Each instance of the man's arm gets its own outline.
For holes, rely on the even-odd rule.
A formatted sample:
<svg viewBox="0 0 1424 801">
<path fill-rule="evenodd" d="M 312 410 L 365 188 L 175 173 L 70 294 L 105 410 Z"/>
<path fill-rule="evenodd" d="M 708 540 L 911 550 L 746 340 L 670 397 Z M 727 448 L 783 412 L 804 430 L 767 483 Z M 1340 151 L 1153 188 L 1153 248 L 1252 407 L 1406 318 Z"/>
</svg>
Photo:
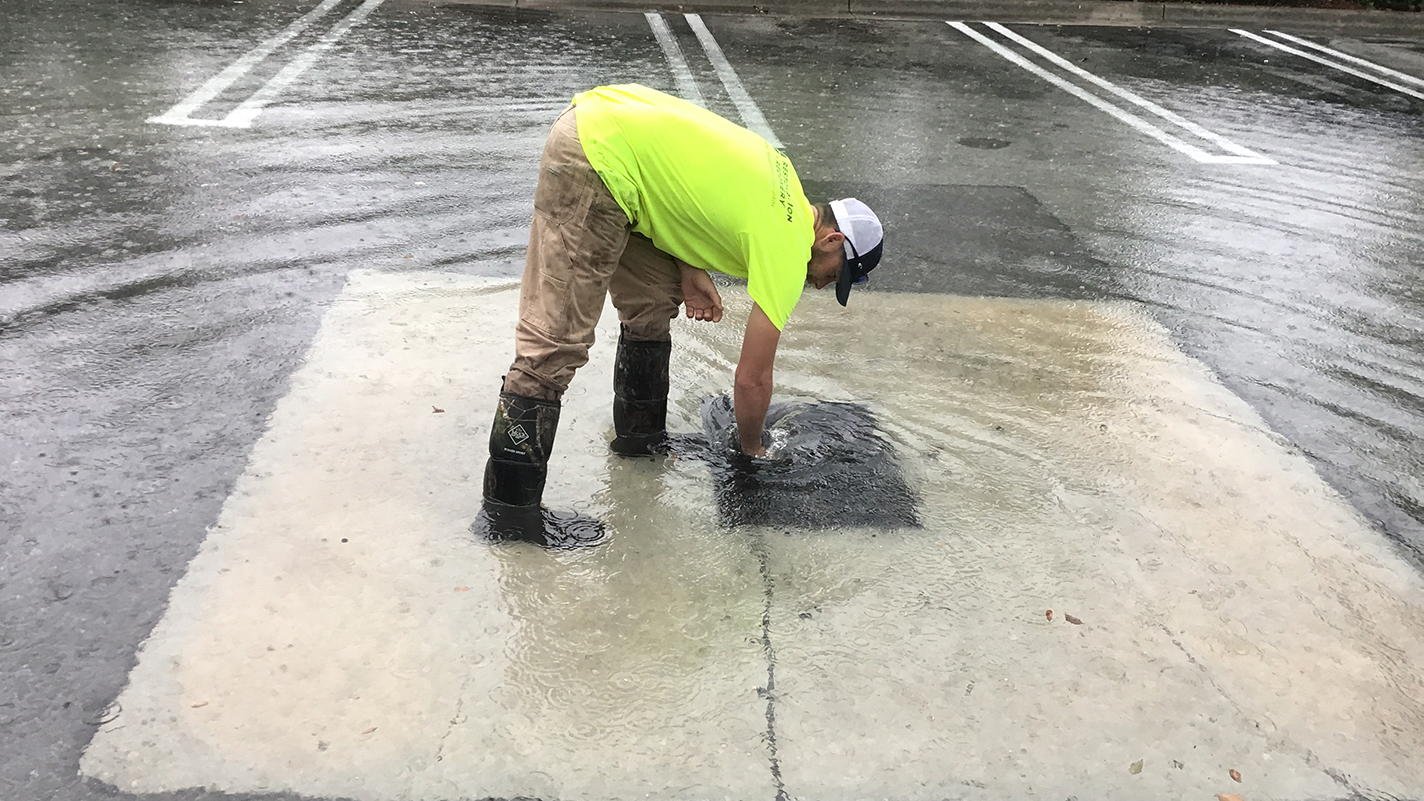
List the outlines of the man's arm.
<svg viewBox="0 0 1424 801">
<path fill-rule="evenodd" d="M 734 389 L 734 407 L 741 447 L 746 454 L 756 457 L 766 456 L 761 437 L 772 393 L 773 381 L 773 366 L 781 332 L 758 305 L 754 304 L 745 331 L 740 358 L 736 369 Z"/>
</svg>

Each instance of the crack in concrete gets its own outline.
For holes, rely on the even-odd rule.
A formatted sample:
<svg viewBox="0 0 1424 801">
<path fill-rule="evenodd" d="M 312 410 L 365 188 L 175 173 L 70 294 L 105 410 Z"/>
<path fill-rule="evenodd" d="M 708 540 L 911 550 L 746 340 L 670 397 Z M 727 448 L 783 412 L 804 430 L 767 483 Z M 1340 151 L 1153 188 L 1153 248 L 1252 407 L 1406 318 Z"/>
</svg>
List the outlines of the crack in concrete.
<svg viewBox="0 0 1424 801">
<path fill-rule="evenodd" d="M 1287 738 L 1281 738 L 1279 742 L 1283 745 L 1287 745 L 1303 754 L 1302 759 L 1307 766 L 1321 771 L 1336 783 L 1351 793 L 1350 798 L 1380 798 L 1360 787 L 1343 772 L 1323 764 L 1313 751 L 1298 744 Z M 1254 719 L 1245 710 L 1228 692 L 1217 683 L 1206 665 L 1198 661 L 1195 657 L 1165 624 L 1158 624 L 1161 630 L 1186 658 L 1188 662 L 1200 671 L 1210 685 L 1235 711 L 1243 719 L 1254 723 Z"/>
<path fill-rule="evenodd" d="M 771 772 L 776 788 L 775 801 L 790 801 L 782 777 L 778 753 L 775 712 L 776 692 L 775 674 L 776 662 L 775 650 L 771 638 L 771 619 L 774 584 L 769 565 L 769 557 L 764 539 L 755 535 L 750 546 L 758 561 L 764 592 L 764 604 L 762 616 L 762 631 L 761 644 L 767 660 L 767 684 L 758 691 L 767 701 L 766 715 L 767 727 L 765 736 Z"/>
<path fill-rule="evenodd" d="M 443 760 L 443 752 L 447 741 L 454 729 L 461 721 L 463 713 L 463 706 L 469 681 L 468 676 L 462 684 L 455 711 L 450 720 L 446 732 L 441 736 L 434 760 L 437 764 Z"/>
</svg>

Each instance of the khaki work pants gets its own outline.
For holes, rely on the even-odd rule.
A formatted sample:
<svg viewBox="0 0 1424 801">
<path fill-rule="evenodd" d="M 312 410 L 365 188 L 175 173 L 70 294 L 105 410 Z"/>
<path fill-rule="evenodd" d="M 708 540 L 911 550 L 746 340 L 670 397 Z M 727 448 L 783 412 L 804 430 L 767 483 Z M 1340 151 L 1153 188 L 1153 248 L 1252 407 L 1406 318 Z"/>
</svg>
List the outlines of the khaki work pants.
<svg viewBox="0 0 1424 801">
<path fill-rule="evenodd" d="M 569 106 L 556 120 L 544 146 L 535 196 L 535 206 L 521 288 L 519 320 L 516 329 L 516 357 L 505 379 L 504 391 L 547 400 L 558 400 L 567 388 L 576 370 L 586 364 L 606 295 L 610 294 L 627 338 L 632 341 L 668 341 L 671 322 L 683 300 L 679 268 L 670 255 L 656 248 L 648 238 L 631 233 L 628 219 L 587 159 L 577 135 L 575 108 Z"/>
</svg>

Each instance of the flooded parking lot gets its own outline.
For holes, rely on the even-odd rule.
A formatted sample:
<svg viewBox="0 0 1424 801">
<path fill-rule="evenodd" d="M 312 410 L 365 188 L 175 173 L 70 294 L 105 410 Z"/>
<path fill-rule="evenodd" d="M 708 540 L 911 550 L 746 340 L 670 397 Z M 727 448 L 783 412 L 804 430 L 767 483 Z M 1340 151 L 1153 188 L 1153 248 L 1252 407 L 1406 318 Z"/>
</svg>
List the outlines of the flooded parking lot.
<svg viewBox="0 0 1424 801">
<path fill-rule="evenodd" d="M 1420 255 L 1424 41 L 1412 36 L 1325 36 L 1282 28 L 1146 29 L 606 12 L 534 12 L 368 2 L 18 4 L 1 39 L 6 189 L 0 209 L 4 499 L 0 796 L 19 799 L 135 794 L 382 798 L 1214 797 L 1305 799 L 1420 796 L 1424 636 Z M 861 196 L 882 212 L 891 252 L 849 309 L 809 292 L 783 338 L 777 401 L 850 403 L 869 411 L 917 503 L 917 525 L 797 526 L 725 519 L 713 468 L 700 459 L 622 461 L 608 455 L 612 314 L 569 395 L 548 500 L 601 515 L 612 532 L 605 546 L 572 555 L 470 539 L 495 381 L 506 365 L 538 152 L 552 118 L 577 90 L 634 80 L 691 98 L 783 145 L 812 194 Z M 680 431 L 700 430 L 703 399 L 728 391 L 748 300 L 731 286 L 727 322 L 675 328 L 672 417 Z"/>
</svg>

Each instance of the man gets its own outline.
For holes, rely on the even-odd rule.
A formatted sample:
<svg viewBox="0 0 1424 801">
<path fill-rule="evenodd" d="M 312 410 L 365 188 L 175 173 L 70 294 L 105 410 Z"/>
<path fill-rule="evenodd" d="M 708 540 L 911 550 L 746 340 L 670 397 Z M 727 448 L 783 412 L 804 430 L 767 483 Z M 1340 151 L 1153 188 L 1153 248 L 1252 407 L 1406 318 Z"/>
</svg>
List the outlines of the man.
<svg viewBox="0 0 1424 801">
<path fill-rule="evenodd" d="M 766 455 L 761 434 L 772 392 L 773 364 L 781 332 L 806 283 L 820 289 L 836 283 L 838 301 L 845 306 L 851 285 L 865 281 L 881 255 L 882 226 L 868 206 L 852 198 L 812 206 L 806 199 L 790 162 L 761 137 L 691 103 L 639 85 L 618 85 L 581 92 L 555 122 L 542 155 L 516 331 L 516 357 L 505 378 L 492 428 L 482 511 L 475 527 L 494 539 L 523 539 L 547 545 L 566 545 L 598 540 L 602 525 L 584 516 L 546 511 L 540 505 L 563 394 L 576 370 L 585 364 L 606 295 L 610 294 L 622 322 L 614 373 L 615 454 L 653 455 L 665 439 L 671 320 L 685 302 L 687 317 L 716 323 L 722 318 L 722 301 L 707 269 L 746 279 L 753 305 L 735 375 L 734 406 L 741 448 L 753 458 Z"/>
</svg>

